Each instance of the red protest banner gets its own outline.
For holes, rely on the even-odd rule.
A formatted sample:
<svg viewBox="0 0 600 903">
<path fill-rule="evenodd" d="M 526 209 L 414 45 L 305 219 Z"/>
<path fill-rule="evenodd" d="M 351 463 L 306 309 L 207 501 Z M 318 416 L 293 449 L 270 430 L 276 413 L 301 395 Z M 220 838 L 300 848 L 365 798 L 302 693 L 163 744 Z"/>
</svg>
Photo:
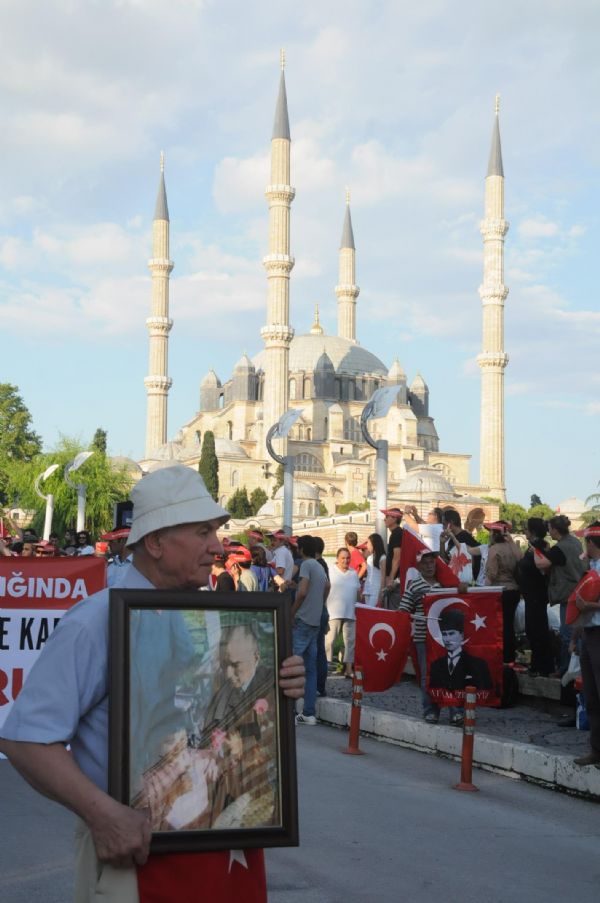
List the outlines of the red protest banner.
<svg viewBox="0 0 600 903">
<path fill-rule="evenodd" d="M 2 557 L 0 561 L 0 727 L 7 715 L 40 651 L 62 616 L 73 604 L 105 587 L 106 583 L 106 564 L 103 559 L 91 557 L 46 559 L 42 558 Z"/>
<path fill-rule="evenodd" d="M 427 545 L 411 530 L 405 527 L 403 531 L 399 571 L 400 585 L 403 591 L 406 585 L 406 577 L 408 569 L 416 567 L 416 557 L 417 553 L 424 550 L 431 551 Z M 458 587 L 459 583 L 459 578 L 443 560 L 438 556 L 436 559 L 436 578 L 441 585 L 445 587 Z"/>
<path fill-rule="evenodd" d="M 249 849 L 200 853 L 155 854 L 150 856 L 146 864 L 137 868 L 137 880 L 140 903 L 163 903 L 168 900 L 175 900 L 179 903 L 198 903 L 199 885 L 202 889 L 202 898 L 213 903 L 229 903 L 233 900 L 242 900 L 246 903 L 266 903 L 267 895 L 264 853 L 262 849 Z"/>
<path fill-rule="evenodd" d="M 436 594 L 426 595 L 423 600 L 424 611 L 427 618 L 427 637 L 426 641 L 428 674 L 427 687 L 431 697 L 439 706 L 463 706 L 465 686 L 472 685 L 477 688 L 477 705 L 494 706 L 501 704 L 503 668 L 502 659 L 502 620 L 501 593 L 496 590 L 478 590 L 460 594 Z"/>
<path fill-rule="evenodd" d="M 355 663 L 363 668 L 363 688 L 365 692 L 382 692 L 394 685 L 401 678 L 407 660 L 411 639 L 411 620 L 408 612 L 394 611 L 362 605 L 356 605 L 356 616 Z"/>
</svg>

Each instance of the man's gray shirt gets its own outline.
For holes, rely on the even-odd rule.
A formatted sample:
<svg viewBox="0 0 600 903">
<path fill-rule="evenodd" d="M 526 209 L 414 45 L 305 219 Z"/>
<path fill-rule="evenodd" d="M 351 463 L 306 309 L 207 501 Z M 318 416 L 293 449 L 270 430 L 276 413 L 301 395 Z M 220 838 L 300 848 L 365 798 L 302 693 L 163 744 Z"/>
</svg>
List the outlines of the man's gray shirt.
<svg viewBox="0 0 600 903">
<path fill-rule="evenodd" d="M 300 567 L 298 581 L 308 577 L 309 583 L 308 593 L 296 614 L 299 619 L 312 626 L 319 626 L 323 607 L 325 589 L 328 582 L 324 568 L 314 559 L 304 559 Z"/>
</svg>

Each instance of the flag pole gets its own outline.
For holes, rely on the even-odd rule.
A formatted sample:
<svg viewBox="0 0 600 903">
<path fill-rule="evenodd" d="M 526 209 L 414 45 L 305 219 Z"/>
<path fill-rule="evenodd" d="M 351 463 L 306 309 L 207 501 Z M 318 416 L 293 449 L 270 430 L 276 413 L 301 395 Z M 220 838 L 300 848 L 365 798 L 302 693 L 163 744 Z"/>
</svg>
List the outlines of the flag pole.
<svg viewBox="0 0 600 903">
<path fill-rule="evenodd" d="M 477 699 L 475 686 L 467 686 L 465 689 L 465 708 L 463 732 L 463 738 L 461 758 L 461 778 L 459 783 L 453 788 L 461 791 L 478 792 L 478 788 L 472 783 L 472 773 L 474 738 L 476 702 Z"/>
<path fill-rule="evenodd" d="M 342 750 L 343 754 L 354 755 L 364 755 L 365 753 L 359 749 L 359 741 L 361 712 L 363 689 L 363 674 L 361 665 L 354 664 L 354 671 L 352 688 L 352 698 L 349 740 L 348 747 Z"/>
</svg>

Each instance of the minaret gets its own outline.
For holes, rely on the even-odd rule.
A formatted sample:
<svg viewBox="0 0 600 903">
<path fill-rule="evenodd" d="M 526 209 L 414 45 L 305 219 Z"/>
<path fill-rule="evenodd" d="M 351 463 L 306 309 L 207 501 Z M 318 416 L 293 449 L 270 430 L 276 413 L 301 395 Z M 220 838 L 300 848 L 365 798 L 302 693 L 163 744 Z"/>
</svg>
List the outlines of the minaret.
<svg viewBox="0 0 600 903">
<path fill-rule="evenodd" d="M 339 284 L 334 288 L 338 299 L 338 336 L 356 342 L 356 300 L 360 291 L 359 287 L 355 284 L 355 259 L 356 255 L 350 209 L 350 194 L 347 188 L 346 193 L 346 208 L 339 254 Z"/>
<path fill-rule="evenodd" d="M 146 321 L 149 334 L 149 375 L 144 379 L 147 395 L 146 458 L 167 441 L 167 398 L 172 382 L 168 375 L 168 336 L 173 324 L 169 316 L 169 277 L 174 265 L 169 258 L 169 217 L 164 176 L 164 155 L 161 151 L 160 164 L 160 178 L 153 224 L 152 257 L 148 263 L 152 279 L 152 300 L 151 315 Z"/>
<path fill-rule="evenodd" d="M 288 401 L 289 349 L 294 333 L 289 323 L 289 279 L 295 260 L 290 255 L 290 207 L 296 191 L 290 184 L 290 134 L 284 70 L 285 57 L 282 49 L 279 92 L 275 114 L 271 148 L 271 178 L 265 192 L 269 206 L 269 236 L 268 253 L 263 259 L 268 281 L 267 322 L 260 332 L 265 343 L 263 406 L 263 426 L 265 433 L 275 424 L 287 409 Z"/>
<path fill-rule="evenodd" d="M 510 225 L 504 218 L 504 182 L 499 125 L 499 95 L 496 95 L 495 118 L 487 175 L 485 182 L 485 214 L 480 229 L 483 236 L 484 248 L 483 282 L 479 290 L 483 309 L 482 352 L 476 357 L 481 370 L 480 468 L 480 483 L 487 488 L 489 495 L 505 501 L 504 440 L 504 370 L 508 362 L 508 356 L 504 351 L 504 303 L 509 290 L 504 284 L 504 237 Z"/>
</svg>

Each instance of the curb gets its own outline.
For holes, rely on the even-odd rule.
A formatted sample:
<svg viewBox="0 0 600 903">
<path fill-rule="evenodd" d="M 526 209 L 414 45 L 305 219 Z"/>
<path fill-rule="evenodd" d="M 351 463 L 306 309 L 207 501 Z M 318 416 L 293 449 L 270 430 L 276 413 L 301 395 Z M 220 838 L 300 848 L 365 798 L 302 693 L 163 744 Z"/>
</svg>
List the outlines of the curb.
<svg viewBox="0 0 600 903">
<path fill-rule="evenodd" d="M 582 768 L 573 764 L 572 757 L 553 753 L 544 748 L 497 738 L 476 731 L 472 764 L 483 769 L 498 772 L 514 778 L 526 780 L 550 788 L 600 802 L 600 769 L 593 767 Z M 430 725 L 417 718 L 363 706 L 361 716 L 361 734 L 423 752 L 460 760 L 462 744 L 462 731 L 445 725 Z M 318 700 L 316 713 L 319 721 L 339 727 L 349 727 L 351 704 L 340 700 L 325 698 Z"/>
</svg>

